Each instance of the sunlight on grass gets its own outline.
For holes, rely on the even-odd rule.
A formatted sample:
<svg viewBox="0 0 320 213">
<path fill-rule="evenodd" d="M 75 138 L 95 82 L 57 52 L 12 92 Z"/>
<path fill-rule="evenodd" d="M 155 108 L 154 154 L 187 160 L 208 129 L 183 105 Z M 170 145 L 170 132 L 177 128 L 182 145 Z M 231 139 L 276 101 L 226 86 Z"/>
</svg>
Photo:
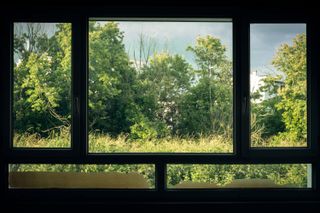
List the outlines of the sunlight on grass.
<svg viewBox="0 0 320 213">
<path fill-rule="evenodd" d="M 61 133 L 56 132 L 52 131 L 49 135 L 48 137 L 42 137 L 38 134 L 14 134 L 13 142 L 13 146 L 19 148 L 27 147 L 28 148 L 70 148 L 70 144 L 71 136 L 70 132 L 67 127 L 66 129 L 61 130 Z"/>
<path fill-rule="evenodd" d="M 232 138 L 221 135 L 215 135 L 195 137 L 177 137 L 179 136 L 162 138 L 140 139 L 134 140 L 123 134 L 116 137 L 112 137 L 106 134 L 101 134 L 98 133 L 94 134 L 89 134 L 89 152 L 94 153 L 105 153 L 128 152 L 168 152 L 172 153 L 174 152 L 217 153 L 233 153 L 233 147 Z M 14 134 L 14 147 L 21 147 L 36 148 L 40 147 L 47 148 L 66 148 L 70 147 L 70 140 L 71 136 L 68 130 L 64 130 L 61 134 L 55 133 L 50 134 L 48 137 L 41 137 L 36 134 Z M 305 143 L 288 138 L 278 136 L 274 136 L 267 139 L 254 140 L 260 143 L 253 143 L 251 147 L 305 147 Z"/>
<path fill-rule="evenodd" d="M 129 140 L 126 136 L 122 135 L 115 138 L 112 138 L 109 136 L 101 134 L 89 135 L 90 144 L 89 149 L 90 152 L 201 152 L 224 153 L 232 153 L 232 140 L 229 138 L 225 138 L 221 136 L 212 136 L 196 138 L 185 138 L 175 137 L 161 138 L 157 139 L 157 138 L 146 140 Z"/>
</svg>

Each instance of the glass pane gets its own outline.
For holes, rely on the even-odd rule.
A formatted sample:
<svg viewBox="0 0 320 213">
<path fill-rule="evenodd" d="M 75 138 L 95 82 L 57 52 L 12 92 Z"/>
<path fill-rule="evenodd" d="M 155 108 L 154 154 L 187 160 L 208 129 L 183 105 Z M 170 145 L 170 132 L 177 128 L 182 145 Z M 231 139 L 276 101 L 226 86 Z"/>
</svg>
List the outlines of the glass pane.
<svg viewBox="0 0 320 213">
<path fill-rule="evenodd" d="M 256 147 L 307 147 L 307 76 L 306 37 L 306 24 L 251 24 L 250 30 L 251 46 L 251 63 L 250 82 L 251 104 L 251 146 Z"/>
<path fill-rule="evenodd" d="M 155 188 L 155 169 L 154 165 L 148 164 L 121 164 L 99 165 L 93 164 L 89 165 L 61 164 L 11 164 L 9 167 L 9 188 L 94 188 L 117 189 L 121 189 L 142 188 L 147 189 Z"/>
<path fill-rule="evenodd" d="M 13 146 L 30 148 L 43 147 L 53 148 L 64 147 L 70 147 L 71 107 L 71 24 L 67 23 L 14 23 L 14 33 L 13 46 L 14 50 L 13 59 L 13 133 Z"/>
<path fill-rule="evenodd" d="M 232 22 L 200 22 L 114 21 L 97 21 L 93 20 L 89 22 L 90 28 L 89 37 L 89 152 L 202 152 L 229 153 L 233 151 L 232 142 L 233 117 L 232 74 Z"/>
<path fill-rule="evenodd" d="M 312 188 L 311 179 L 311 164 L 253 164 L 249 165 L 225 164 L 218 165 L 200 164 L 172 164 L 167 166 L 167 187 L 173 189 L 202 188 Z"/>
</svg>

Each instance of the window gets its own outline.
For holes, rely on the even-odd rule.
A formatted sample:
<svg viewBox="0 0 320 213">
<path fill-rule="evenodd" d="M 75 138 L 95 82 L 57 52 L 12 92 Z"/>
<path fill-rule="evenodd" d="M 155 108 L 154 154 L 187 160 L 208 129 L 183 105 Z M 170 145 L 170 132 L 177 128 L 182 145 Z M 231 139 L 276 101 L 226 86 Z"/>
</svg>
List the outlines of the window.
<svg viewBox="0 0 320 213">
<path fill-rule="evenodd" d="M 313 20 L 287 11 L 288 17 L 275 11 L 271 18 L 270 13 L 262 12 L 263 18 L 249 9 L 247 14 L 242 11 L 218 14 L 182 13 L 167 14 L 159 11 L 151 15 L 145 11 L 133 13 L 126 18 L 121 11 L 100 14 L 96 9 L 80 10 L 70 9 L 71 13 L 49 9 L 46 15 L 32 9 L 35 15 L 30 17 L 14 12 L 4 19 L 0 18 L 3 37 L 0 78 L 2 107 L 3 115 L 1 121 L 1 167 L 4 178 L 0 179 L 7 199 L 25 200 L 40 197 L 44 200 L 57 200 L 75 196 L 79 201 L 88 200 L 122 199 L 128 201 L 154 200 L 175 201 L 210 201 L 246 198 L 253 200 L 299 200 L 316 199 L 320 190 L 320 154 L 318 145 L 319 111 L 318 95 L 319 63 L 315 56 L 320 46 L 316 38 L 318 28 Z"/>
<path fill-rule="evenodd" d="M 238 165 L 232 164 L 213 165 L 211 164 L 194 164 L 190 165 L 186 164 L 170 164 L 167 169 L 168 177 L 167 187 L 173 189 L 208 188 L 212 189 L 219 188 L 311 188 L 311 165 L 307 164 L 243 164 Z"/>
<path fill-rule="evenodd" d="M 42 189 L 47 188 L 90 188 L 123 189 L 148 189 L 154 188 L 154 165 L 145 165 L 141 164 L 137 165 L 118 165 L 114 164 L 110 165 L 102 165 L 56 164 L 12 164 L 9 168 L 10 171 L 9 176 L 9 188 L 38 188 Z"/>
<path fill-rule="evenodd" d="M 251 146 L 256 147 L 307 147 L 307 47 L 306 24 L 250 24 L 251 52 L 250 83 L 251 105 Z"/>
<path fill-rule="evenodd" d="M 65 23 L 23 23 L 15 22 L 14 27 L 13 50 L 13 125 L 14 132 L 13 141 L 13 147 L 39 148 L 57 148 L 70 147 L 71 109 L 71 24 Z"/>
<path fill-rule="evenodd" d="M 98 19 L 89 21 L 89 77 L 88 102 L 89 152 L 193 152 L 226 153 L 233 152 L 233 88 L 232 49 L 232 23 L 218 20 L 193 22 L 163 21 L 111 21 Z"/>
</svg>

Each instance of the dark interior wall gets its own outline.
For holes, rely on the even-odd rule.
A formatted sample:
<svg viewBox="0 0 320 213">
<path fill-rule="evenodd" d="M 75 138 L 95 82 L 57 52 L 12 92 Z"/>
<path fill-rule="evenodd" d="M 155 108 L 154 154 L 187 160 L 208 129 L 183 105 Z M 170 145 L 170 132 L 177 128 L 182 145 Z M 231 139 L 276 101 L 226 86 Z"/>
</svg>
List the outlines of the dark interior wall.
<svg viewBox="0 0 320 213">
<path fill-rule="evenodd" d="M 290 202 L 286 203 L 269 203 L 271 202 L 259 203 L 246 202 L 238 203 L 163 203 L 111 203 L 105 202 L 107 203 L 75 203 L 53 204 L 37 204 L 33 203 L 23 204 L 11 204 L 5 206 L 13 212 L 73 212 L 77 211 L 92 212 L 212 212 L 227 213 L 244 212 L 249 213 L 254 212 L 265 213 L 263 212 L 281 213 L 285 212 L 296 213 L 309 213 L 319 212 L 320 208 L 319 203 L 315 203 L 311 202 L 307 203 L 294 203 Z M 4 209 L 3 204 L 1 209 Z"/>
<path fill-rule="evenodd" d="M 276 18 L 277 14 L 300 17 L 305 17 L 310 18 L 316 22 L 319 17 L 319 7 L 314 3 L 309 3 L 305 0 L 295 4 L 294 1 L 256 1 L 256 2 L 228 0 L 224 1 L 207 1 L 201 0 L 190 2 L 184 1 L 171 1 L 167 0 L 159 1 L 144 1 L 140 0 L 131 2 L 117 1 L 112 2 L 95 0 L 73 3 L 59 0 L 55 1 L 34 1 L 9 1 L 0 3 L 0 21 L 6 20 L 7 17 L 17 15 L 24 17 L 35 17 L 39 16 L 54 17 L 73 15 L 90 14 L 128 16 L 162 16 L 179 17 L 184 16 L 205 17 L 211 14 L 237 14 L 240 16 L 248 15 L 271 19 Z M 16 200 L 9 200 L 2 196 L 1 199 L 0 211 L 5 208 L 9 208 L 14 212 L 21 212 L 25 211 L 29 212 L 58 211 L 66 212 L 74 209 L 90 211 L 106 211 L 111 212 L 118 211 L 151 212 L 155 210 L 174 212 L 186 211 L 195 212 L 304 212 L 320 212 L 320 203 L 316 200 L 293 201 L 283 202 L 268 201 L 254 202 L 244 199 L 240 202 L 235 200 L 231 201 L 217 202 L 203 202 L 199 201 L 195 202 L 175 202 L 155 200 L 151 202 L 133 202 L 129 200 L 115 200 L 101 199 L 98 203 L 92 202 L 79 202 L 75 199 L 67 200 L 64 202 L 49 202 L 29 199 L 28 202 L 19 202 Z M 5 183 L 7 178 L 4 176 L 5 164 L 1 163 L 1 182 Z M 3 148 L 1 144 L 1 157 L 0 161 L 5 163 Z M 1 191 L 5 191 L 3 183 L 1 184 Z M 8 89 L 2 85 L 0 89 L 5 90 Z"/>
<path fill-rule="evenodd" d="M 107 8 L 120 8 L 129 11 L 145 8 L 143 9 L 155 10 L 162 13 L 168 10 L 174 9 L 179 13 L 191 9 L 195 11 L 198 9 L 205 9 L 213 11 L 231 9 L 238 11 L 251 10 L 251 12 L 256 11 L 270 11 L 270 16 L 273 10 L 281 11 L 283 14 L 293 10 L 297 10 L 297 14 L 304 11 L 313 12 L 316 16 L 318 9 L 316 1 L 307 0 L 303 1 L 284 0 L 280 1 L 274 0 L 263 0 L 259 1 L 243 0 L 199 0 L 195 1 L 177 0 L 163 0 L 159 1 L 141 0 L 130 1 L 128 0 L 117 1 L 101 0 L 89 0 L 77 1 L 75 2 L 71 0 L 48 0 L 44 1 L 38 0 L 25 0 L 27 1 L 17 0 L 13 1 L 7 0 L 2 0 L 0 4 L 2 11 L 2 15 L 10 14 L 12 10 L 20 10 L 20 13 L 25 13 L 31 15 L 31 11 L 41 12 L 42 9 L 53 10 L 57 9 L 68 10 L 83 10 L 87 11 L 92 9 L 96 10 L 103 10 Z"/>
</svg>

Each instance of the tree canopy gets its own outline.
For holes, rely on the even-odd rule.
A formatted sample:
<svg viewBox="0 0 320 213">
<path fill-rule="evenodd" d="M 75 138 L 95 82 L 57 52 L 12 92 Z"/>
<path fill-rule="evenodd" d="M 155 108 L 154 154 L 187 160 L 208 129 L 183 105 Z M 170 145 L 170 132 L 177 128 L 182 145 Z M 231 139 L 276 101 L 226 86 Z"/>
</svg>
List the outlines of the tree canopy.
<svg viewBox="0 0 320 213">
<path fill-rule="evenodd" d="M 232 137 L 233 115 L 233 84 L 232 63 L 226 53 L 226 47 L 222 44 L 220 39 L 210 35 L 201 36 L 196 39 L 194 45 L 186 46 L 186 50 L 193 54 L 196 66 L 189 63 L 182 55 L 169 53 L 167 50 L 155 51 L 155 44 L 142 40 L 147 36 L 140 35 L 140 49 L 147 51 L 143 56 L 145 63 L 135 61 L 136 57 L 132 59 L 126 51 L 124 43 L 124 35 L 117 22 L 109 22 L 102 24 L 98 22 L 90 22 L 89 33 L 88 123 L 90 132 L 98 132 L 112 136 L 127 135 L 132 139 L 144 139 L 170 137 L 174 136 L 185 137 L 216 134 Z M 56 24 L 53 33 L 48 33 L 41 24 L 26 24 L 17 28 L 14 39 L 14 51 L 15 55 L 14 72 L 14 122 L 16 131 L 34 133 L 44 136 L 51 130 L 71 126 L 71 24 Z M 306 137 L 306 37 L 303 33 L 295 38 L 292 45 L 284 44 L 278 49 L 272 63 L 277 70 L 285 75 L 283 85 L 278 84 L 282 76 L 269 76 L 263 79 L 264 85 L 251 98 L 258 99 L 264 91 L 271 95 L 260 103 L 252 103 L 252 111 L 258 127 L 263 128 L 261 137 L 266 138 L 283 134 L 288 134 L 297 141 Z"/>
</svg>

